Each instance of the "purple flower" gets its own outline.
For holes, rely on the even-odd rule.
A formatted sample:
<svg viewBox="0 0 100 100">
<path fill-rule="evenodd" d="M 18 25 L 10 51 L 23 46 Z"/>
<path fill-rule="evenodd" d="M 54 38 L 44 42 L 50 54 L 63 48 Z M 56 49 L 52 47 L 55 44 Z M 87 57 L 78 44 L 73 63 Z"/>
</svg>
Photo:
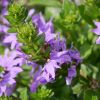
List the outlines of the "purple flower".
<svg viewBox="0 0 100 100">
<path fill-rule="evenodd" d="M 3 8 L 1 12 L 3 16 L 4 14 L 4 16 L 8 15 L 8 13 L 7 8 Z"/>
<path fill-rule="evenodd" d="M 56 36 L 56 34 L 51 34 L 49 28 L 45 33 L 45 41 L 48 43 L 53 40 L 54 40 L 54 39 Z"/>
<path fill-rule="evenodd" d="M 5 91 L 5 95 L 10 96 L 13 92 L 15 88 L 16 84 L 17 83 L 13 84 L 9 86 L 7 86 Z"/>
<path fill-rule="evenodd" d="M 32 70 L 31 70 L 30 74 L 34 81 L 37 80 L 38 76 L 40 76 L 40 75 L 42 72 L 42 66 L 39 65 L 34 62 L 29 63 L 27 64 L 32 66 Z"/>
<path fill-rule="evenodd" d="M 69 68 L 68 69 L 68 77 L 76 77 L 76 66 L 74 65 Z"/>
<path fill-rule="evenodd" d="M 34 15 L 32 18 L 33 24 L 35 24 L 35 26 L 36 26 L 39 33 L 37 35 L 43 34 L 45 36 L 45 40 L 46 44 L 49 44 L 50 48 L 50 56 L 49 61 L 47 61 L 43 68 L 41 66 L 40 68 L 38 64 L 34 64 L 32 61 L 31 63 L 34 67 L 32 69 L 31 75 L 33 76 L 32 79 L 33 77 L 33 82 L 31 86 L 31 91 L 35 92 L 37 88 L 40 84 L 47 84 L 49 82 L 54 82 L 56 76 L 57 70 L 61 68 L 63 64 L 70 66 L 72 67 L 68 68 L 68 76 L 66 78 L 66 84 L 69 85 L 70 85 L 73 78 L 76 77 L 76 67 L 80 62 L 81 64 L 82 58 L 81 60 L 80 53 L 79 54 L 78 50 L 71 48 L 72 49 L 67 49 L 66 45 L 66 41 L 65 38 L 62 37 L 60 33 L 56 33 L 55 35 L 54 30 L 54 29 L 53 25 L 52 20 L 51 20 L 47 22 L 44 19 L 44 18 L 41 13 L 38 14 Z M 73 64 L 75 65 L 72 65 Z"/>
<path fill-rule="evenodd" d="M 45 30 L 42 32 L 45 33 L 45 40 L 48 44 L 49 43 L 56 38 L 56 36 L 58 35 L 54 34 L 54 30 L 52 22 L 52 20 L 49 21 L 49 23 L 48 21 L 44 27 Z"/>
<path fill-rule="evenodd" d="M 55 60 L 56 60 L 57 63 L 61 65 L 65 63 L 71 63 L 71 59 L 70 55 L 67 54 L 68 51 L 63 51 L 59 52 L 52 52 L 50 56 L 50 59 Z"/>
<path fill-rule="evenodd" d="M 44 66 L 43 71 L 40 77 L 40 80 L 42 77 L 42 82 L 44 78 L 46 80 L 44 81 L 50 82 L 55 79 L 55 75 L 56 69 L 60 68 L 60 66 L 58 66 L 56 61 L 54 60 L 49 60 Z"/>
<path fill-rule="evenodd" d="M 7 7 L 9 3 L 8 0 L 1 0 L 2 6 L 3 7 Z"/>
<path fill-rule="evenodd" d="M 47 22 L 45 27 L 45 31 L 46 30 L 50 29 L 50 33 L 54 33 L 54 27 L 52 21 L 53 20 L 51 20 Z"/>
<path fill-rule="evenodd" d="M 92 30 L 95 34 L 100 35 L 100 22 L 94 22 L 94 23 L 96 26 L 96 28 Z"/>
<path fill-rule="evenodd" d="M 96 26 L 96 28 L 91 31 L 98 35 L 100 35 L 100 22 L 94 22 L 94 23 Z M 99 36 L 96 41 L 96 44 L 100 44 L 100 36 Z"/>
<path fill-rule="evenodd" d="M 2 9 L 1 11 L 2 15 L 7 15 L 8 14 L 7 9 L 8 4 L 9 4 L 8 0 L 1 0 L 2 8 Z"/>
<path fill-rule="evenodd" d="M 17 42 L 17 39 L 16 34 L 11 34 L 7 36 L 6 36 L 3 41 L 3 43 L 6 43 L 4 44 L 9 43 L 11 44 L 11 49 L 17 48 L 17 47 L 21 45 L 21 44 Z"/>
<path fill-rule="evenodd" d="M 30 87 L 31 92 L 36 92 L 37 88 L 39 85 L 39 81 L 36 81 L 32 83 Z"/>
<path fill-rule="evenodd" d="M 11 43 L 11 49 L 14 49 L 16 44 L 17 44 L 17 39 L 15 34 L 11 34 L 11 35 L 6 36 L 3 42 L 4 43 Z"/>
<path fill-rule="evenodd" d="M 76 77 L 76 66 L 74 65 L 69 68 L 68 69 L 68 76 L 66 78 L 66 84 L 69 85 L 71 84 L 73 78 Z"/>
<path fill-rule="evenodd" d="M 82 62 L 82 57 L 81 59 L 80 54 L 78 50 L 70 49 L 69 48 L 68 53 L 70 56 L 73 62 L 77 65 Z"/>
<path fill-rule="evenodd" d="M 42 67 L 34 62 L 28 62 L 28 65 L 31 66 L 32 66 L 32 71 L 31 69 L 30 75 L 32 78 L 32 83 L 30 87 L 31 92 L 36 92 L 38 85 L 39 87 L 40 81 L 39 83 L 39 78 L 42 72 Z"/>
<path fill-rule="evenodd" d="M 18 66 L 22 65 L 23 60 L 17 57 L 17 53 L 15 51 L 9 52 L 7 48 L 5 51 L 5 52 L 4 56 L 0 56 L 0 96 L 2 96 L 4 92 L 5 95 L 9 95 L 8 91 L 11 93 L 12 90 L 9 90 L 10 88 L 13 89 L 12 86 L 16 83 L 15 78 L 21 71 L 22 73 L 22 68 Z"/>
<path fill-rule="evenodd" d="M 7 34 L 9 32 L 7 32 L 9 28 L 9 27 L 4 25 L 0 25 L 0 33 L 4 33 Z"/>
<path fill-rule="evenodd" d="M 0 22 L 1 20 L 3 24 L 9 26 L 9 23 L 6 18 L 3 18 L 5 17 L 1 15 L 0 18 Z"/>
<path fill-rule="evenodd" d="M 32 17 L 33 25 L 34 23 L 37 28 L 39 33 L 38 35 L 43 34 L 45 35 L 45 41 L 48 43 L 55 38 L 56 38 L 56 34 L 54 34 L 54 30 L 53 25 L 51 19 L 50 21 L 46 23 L 46 22 L 43 17 L 41 13 L 35 15 Z"/>
<path fill-rule="evenodd" d="M 33 70 L 31 72 L 31 76 L 33 77 L 33 81 L 30 87 L 30 88 L 32 92 L 36 92 L 36 90 L 38 86 L 38 85 L 43 84 L 47 84 L 45 83 L 50 82 L 54 80 L 55 78 L 55 73 L 57 68 L 60 68 L 60 66 L 58 66 L 55 60 L 49 60 L 51 61 L 47 61 L 49 62 L 45 64 L 43 70 L 42 67 L 36 64 L 34 65 L 33 63 L 34 67 L 33 65 Z"/>
<path fill-rule="evenodd" d="M 34 15 L 32 18 L 33 25 L 34 23 L 38 29 L 40 35 L 41 34 L 44 32 L 45 28 L 46 27 L 44 27 L 46 23 L 41 13 Z"/>
<path fill-rule="evenodd" d="M 100 44 L 100 36 L 99 36 L 96 41 L 96 44 Z"/>
<path fill-rule="evenodd" d="M 33 13 L 34 15 L 35 10 L 34 9 L 30 9 L 28 15 L 28 17 L 32 17 Z"/>
<path fill-rule="evenodd" d="M 60 33 L 58 33 L 56 38 L 50 42 L 51 53 L 52 52 L 57 51 L 55 52 L 64 51 L 66 50 L 66 40 L 65 39 L 60 37 Z"/>
</svg>

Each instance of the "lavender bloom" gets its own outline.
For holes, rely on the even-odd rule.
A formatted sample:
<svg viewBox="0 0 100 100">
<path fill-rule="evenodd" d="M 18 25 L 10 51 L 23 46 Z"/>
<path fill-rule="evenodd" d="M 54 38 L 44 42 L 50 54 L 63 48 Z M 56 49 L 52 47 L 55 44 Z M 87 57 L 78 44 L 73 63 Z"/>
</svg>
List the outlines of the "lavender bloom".
<svg viewBox="0 0 100 100">
<path fill-rule="evenodd" d="M 7 7 L 9 3 L 8 0 L 1 0 L 1 9 L 0 22 L 0 36 L 1 34 L 0 38 L 1 38 L 3 39 L 0 41 L 2 45 L 3 45 L 2 41 L 4 39 L 4 35 L 8 34 L 8 32 L 7 32 L 9 28 L 9 23 L 4 17 L 6 14 L 7 16 Z"/>
<path fill-rule="evenodd" d="M 70 85 L 73 78 L 76 77 L 76 66 L 74 65 L 69 68 L 68 69 L 68 76 L 66 78 L 66 84 L 69 85 Z"/>
<path fill-rule="evenodd" d="M 39 33 L 39 35 L 43 33 L 45 29 L 44 28 L 46 27 L 44 27 L 46 23 L 41 13 L 37 14 L 32 17 L 33 24 L 35 24 L 38 29 Z"/>
<path fill-rule="evenodd" d="M 31 92 L 36 92 L 38 85 L 40 84 L 39 77 L 41 75 L 42 71 L 42 67 L 37 64 L 34 62 L 27 62 L 29 63 L 27 64 L 32 66 L 32 71 L 31 69 L 30 76 L 32 77 L 33 81 L 30 87 Z"/>
<path fill-rule="evenodd" d="M 49 27 L 47 31 L 46 29 L 45 36 L 45 41 L 48 43 L 53 40 L 54 40 L 55 37 L 56 39 L 56 34 L 51 34 L 50 31 L 51 31 Z"/>
<path fill-rule="evenodd" d="M 68 53 L 70 56 L 73 62 L 75 62 L 76 66 L 77 65 L 82 62 L 82 60 L 80 56 L 80 54 L 78 50 L 69 49 L 68 52 Z"/>
<path fill-rule="evenodd" d="M 38 86 L 38 85 L 43 84 L 47 84 L 45 83 L 50 82 L 54 80 L 55 78 L 55 72 L 57 68 L 60 68 L 60 66 L 58 66 L 55 60 L 50 60 L 49 62 L 45 64 L 43 70 L 42 67 L 36 64 L 31 64 L 34 65 L 33 68 L 32 72 L 31 70 L 31 75 L 33 78 L 33 82 L 30 87 L 31 91 L 32 92 L 36 92 L 36 90 Z"/>
<path fill-rule="evenodd" d="M 34 62 L 31 62 L 27 64 L 32 66 L 32 70 L 31 70 L 30 74 L 33 79 L 33 80 L 37 80 L 38 76 L 41 74 L 42 70 L 42 66 L 39 65 Z"/>
<path fill-rule="evenodd" d="M 7 13 L 7 7 L 9 3 L 8 0 L 3 0 L 1 1 L 2 7 L 2 12 L 1 10 L 2 15 L 7 15 L 8 11 Z"/>
<path fill-rule="evenodd" d="M 9 28 L 9 27 L 4 25 L 0 25 L 0 33 L 4 33 L 7 34 L 7 32 Z"/>
<path fill-rule="evenodd" d="M 100 36 L 99 36 L 96 41 L 96 44 L 100 44 Z"/>
<path fill-rule="evenodd" d="M 50 43 L 51 50 L 50 59 L 56 60 L 58 64 L 59 63 L 61 65 L 65 63 L 67 64 L 72 62 L 76 62 L 78 64 L 81 62 L 80 53 L 76 50 L 71 49 L 67 50 L 66 47 L 66 40 L 65 39 L 60 37 L 60 33 L 58 33 L 58 37 Z"/>
<path fill-rule="evenodd" d="M 96 33 L 94 34 L 100 35 L 100 22 L 94 22 L 94 24 L 95 24 L 97 28 L 93 29 L 92 32 Z M 100 44 L 100 36 L 99 36 L 96 41 L 96 44 Z"/>
<path fill-rule="evenodd" d="M 56 52 L 65 51 L 66 49 L 66 40 L 65 39 L 60 37 L 60 33 L 58 33 L 56 39 L 52 40 L 50 43 L 51 52 Z"/>
<path fill-rule="evenodd" d="M 71 59 L 70 55 L 67 54 L 67 51 L 63 51 L 59 52 L 52 52 L 50 56 L 50 59 L 56 60 L 56 62 L 60 65 L 64 64 L 65 63 L 71 63 Z"/>
<path fill-rule="evenodd" d="M 5 25 L 9 26 L 9 21 L 8 23 L 7 19 L 3 18 L 5 17 L 1 15 L 0 17 L 0 21 Z"/>
<path fill-rule="evenodd" d="M 73 78 L 76 77 L 76 67 L 82 60 L 80 56 L 80 52 L 79 54 L 78 50 L 75 50 L 72 48 L 68 50 L 66 47 L 66 42 L 65 38 L 61 37 L 60 33 L 58 33 L 54 34 L 54 30 L 53 25 L 51 19 L 50 21 L 46 23 L 46 22 L 43 17 L 41 13 L 39 14 L 37 14 L 32 17 L 33 25 L 34 23 L 37 28 L 39 33 L 39 34 L 36 35 L 44 34 L 45 36 L 45 41 L 48 45 L 49 43 L 50 49 L 50 56 L 49 60 L 46 64 L 45 63 L 43 68 L 40 68 L 38 67 L 38 70 L 39 71 L 35 72 L 35 69 L 37 69 L 37 67 L 36 67 L 35 66 L 35 65 L 38 66 L 37 65 L 36 63 L 34 66 L 33 70 L 31 70 L 35 73 L 32 74 L 34 76 L 32 85 L 31 86 L 31 91 L 35 92 L 38 86 L 38 85 L 43 84 L 47 84 L 49 82 L 53 82 L 55 80 L 56 74 L 57 69 L 60 69 L 61 68 L 63 64 L 69 65 L 71 66 L 68 70 L 68 76 L 66 78 L 66 84 L 69 85 L 70 85 Z M 71 64 L 75 63 L 74 64 L 74 65 Z"/>
<path fill-rule="evenodd" d="M 46 30 L 50 29 L 50 33 L 54 33 L 54 29 L 53 25 L 52 20 L 51 20 L 47 22 L 45 27 L 45 31 Z"/>
<path fill-rule="evenodd" d="M 54 34 L 54 30 L 52 20 L 48 21 L 44 27 L 46 27 L 43 29 L 45 29 L 43 33 L 45 33 L 45 40 L 48 44 L 49 43 L 56 38 L 56 34 Z"/>
<path fill-rule="evenodd" d="M 7 86 L 5 91 L 5 95 L 10 96 L 13 92 L 15 88 L 16 84 L 17 83 L 13 84 L 9 86 Z"/>
<path fill-rule="evenodd" d="M 3 7 L 7 7 L 9 3 L 8 0 L 2 0 L 2 2 L 1 2 Z"/>
<path fill-rule="evenodd" d="M 9 3 L 8 0 L 3 0 L 1 1 L 2 5 L 2 12 L 1 10 L 2 15 L 7 15 L 8 11 L 7 13 L 7 7 Z"/>
<path fill-rule="evenodd" d="M 32 17 L 33 13 L 34 15 L 35 10 L 34 9 L 30 9 L 28 15 L 28 17 Z"/>
<path fill-rule="evenodd" d="M 43 77 L 48 81 L 46 82 L 50 82 L 50 79 L 55 79 L 55 72 L 57 68 L 60 68 L 60 66 L 58 66 L 56 61 L 54 60 L 50 60 L 49 62 L 45 64 L 43 69 L 44 73 L 43 71 L 42 77 Z M 45 73 L 47 75 L 43 75 Z"/>
<path fill-rule="evenodd" d="M 100 22 L 94 22 L 94 24 L 95 24 L 97 28 L 96 28 L 92 30 L 95 34 L 100 35 Z"/>
<path fill-rule="evenodd" d="M 6 16 L 8 13 L 7 8 L 3 8 L 1 12 L 2 14 L 2 15 Z"/>
<path fill-rule="evenodd" d="M 3 43 L 6 43 L 4 44 L 9 43 L 11 44 L 11 49 L 18 48 L 18 46 L 22 45 L 21 44 L 17 42 L 17 39 L 16 34 L 11 34 L 7 36 L 6 36 L 3 41 Z"/>
<path fill-rule="evenodd" d="M 39 34 L 37 35 L 44 34 L 45 34 L 45 41 L 48 43 L 56 37 L 56 34 L 52 34 L 54 33 L 54 30 L 53 25 L 51 19 L 50 21 L 46 23 L 41 13 L 37 14 L 32 17 L 33 24 L 35 24 L 38 30 Z"/>
<path fill-rule="evenodd" d="M 32 83 L 30 87 L 31 92 L 36 92 L 37 88 L 39 85 L 39 81 L 36 81 Z"/>
<path fill-rule="evenodd" d="M 0 56 L 0 62 L 1 60 L 0 65 L 0 96 L 2 96 L 4 92 L 5 95 L 11 95 L 9 94 L 13 92 L 11 92 L 13 88 L 13 86 L 16 82 L 14 78 L 21 72 L 22 72 L 22 68 L 18 67 L 21 65 L 22 65 L 23 60 L 20 58 L 15 58 L 17 57 L 16 53 L 17 54 L 15 51 L 9 52 L 6 48 L 4 56 Z"/>
</svg>

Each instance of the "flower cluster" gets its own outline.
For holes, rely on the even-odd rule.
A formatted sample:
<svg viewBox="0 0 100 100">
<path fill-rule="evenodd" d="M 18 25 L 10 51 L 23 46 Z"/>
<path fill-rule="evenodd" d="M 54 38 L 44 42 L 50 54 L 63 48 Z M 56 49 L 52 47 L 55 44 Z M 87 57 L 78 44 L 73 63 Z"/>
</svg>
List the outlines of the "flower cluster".
<svg viewBox="0 0 100 100">
<path fill-rule="evenodd" d="M 5 19 L 6 14 L 7 16 L 8 14 L 7 8 L 9 4 L 9 0 L 1 0 L 1 6 L 2 10 L 1 8 L 0 21 L 0 45 L 1 45 L 5 46 L 6 50 L 5 48 L 5 52 L 4 55 L 0 55 L 0 96 L 5 95 L 5 96 L 9 96 L 13 93 L 13 89 L 14 90 L 16 85 L 16 81 L 15 79 L 19 73 L 23 71 L 21 67 L 24 64 L 25 60 L 23 58 L 19 57 L 19 52 L 15 50 L 17 46 L 18 48 L 19 44 L 17 41 L 16 33 L 10 34 L 9 32 L 8 34 L 9 27 L 10 29 L 10 24 L 6 18 Z M 7 49 L 8 46 L 9 49 Z M 11 51 L 9 50 L 10 48 L 11 50 Z"/>
<path fill-rule="evenodd" d="M 14 89 L 16 83 L 15 79 L 17 75 L 21 72 L 22 72 L 22 68 L 19 66 L 22 66 L 23 62 L 23 59 L 18 57 L 17 55 L 18 55 L 16 51 L 9 52 L 8 48 L 7 50 L 6 48 L 4 56 L 0 55 L 0 96 L 4 95 L 3 94 L 8 96 L 11 95 Z"/>
<path fill-rule="evenodd" d="M 31 91 L 34 92 L 36 91 L 38 86 L 41 84 L 46 84 L 55 81 L 57 77 L 61 76 L 60 70 L 64 70 L 64 73 L 67 75 L 64 75 L 65 80 L 67 85 L 70 85 L 72 81 L 73 78 L 76 77 L 77 71 L 76 73 L 76 69 L 77 65 L 81 63 L 82 61 L 80 54 L 77 50 L 72 47 L 69 49 L 67 48 L 66 43 L 66 39 L 65 39 L 60 32 L 55 33 L 54 27 L 52 22 L 52 18 L 50 21 L 46 22 L 44 18 L 41 13 L 33 15 L 34 11 L 32 8 L 27 15 L 27 11 L 22 5 L 20 6 L 18 5 L 14 8 L 15 5 L 12 5 L 10 9 L 10 10 L 13 9 L 15 10 L 14 14 L 12 11 L 8 13 L 8 19 L 11 25 L 10 26 L 8 22 L 8 26 L 6 29 L 4 28 L 6 34 L 4 39 L 3 42 L 5 44 L 10 44 L 10 49 L 12 50 L 10 54 L 6 53 L 5 52 L 5 56 L 0 58 L 0 59 L 2 62 L 0 66 L 1 70 L 1 81 L 0 79 L 1 85 L 1 96 L 4 92 L 5 95 L 10 95 L 12 92 L 15 86 L 15 77 L 16 77 L 18 73 L 22 72 L 22 69 L 19 67 L 22 66 L 27 60 L 27 64 L 32 66 L 31 76 L 32 78 L 32 83 L 30 87 Z M 13 28 L 17 28 L 17 30 L 15 33 L 11 34 L 10 35 L 7 31 L 13 26 Z M 32 24 L 30 24 L 31 22 L 27 22 L 30 17 L 32 19 Z M 40 40 L 42 36 L 44 38 L 43 43 Z M 43 57 L 45 58 L 44 62 L 40 63 L 39 62 L 41 62 Z M 29 53 L 27 49 L 31 49 Z M 47 54 L 47 56 L 43 56 L 43 54 Z M 11 19 L 13 19 L 13 21 L 11 24 Z M 12 18 L 15 16 L 16 14 L 16 18 Z M 16 12 L 16 8 L 18 7 L 17 11 Z M 36 51 L 36 55 L 35 53 L 34 51 Z M 32 56 L 36 56 L 36 59 L 35 57 Z M 20 12 L 20 13 L 17 12 L 21 11 Z M 36 30 L 36 31 L 33 30 L 37 29 Z M 24 12 L 23 14 L 21 13 Z M 34 43 L 37 42 L 36 44 Z M 12 51 L 15 50 L 14 52 Z M 21 24 L 21 28 L 20 26 Z M 34 27 L 35 25 L 35 29 Z M 19 38 L 19 42 L 18 40 Z"/>
<path fill-rule="evenodd" d="M 45 41 L 48 45 L 49 43 L 50 49 L 50 55 L 48 59 L 47 60 L 46 64 L 42 65 L 43 66 L 36 64 L 34 65 L 32 62 L 31 65 L 32 65 L 34 70 L 31 73 L 31 75 L 34 74 L 32 86 L 31 84 L 31 91 L 34 92 L 35 92 L 37 87 L 41 84 L 45 84 L 49 82 L 53 82 L 55 79 L 57 74 L 57 70 L 63 68 L 63 65 L 66 65 L 67 68 L 67 65 L 70 65 L 68 69 L 68 77 L 67 74 L 67 69 L 66 72 L 66 84 L 69 85 L 70 85 L 73 78 L 76 77 L 76 67 L 80 62 L 81 64 L 82 58 L 81 60 L 80 53 L 79 54 L 78 50 L 72 48 L 68 49 L 67 49 L 66 45 L 66 41 L 65 38 L 62 37 L 60 33 L 54 33 L 54 29 L 53 25 L 52 20 L 51 20 L 46 23 L 41 13 L 35 15 L 32 17 L 33 25 L 34 23 L 38 30 L 38 32 L 39 34 L 37 35 L 44 34 L 45 38 Z M 39 70 L 36 70 L 37 69 Z"/>
</svg>

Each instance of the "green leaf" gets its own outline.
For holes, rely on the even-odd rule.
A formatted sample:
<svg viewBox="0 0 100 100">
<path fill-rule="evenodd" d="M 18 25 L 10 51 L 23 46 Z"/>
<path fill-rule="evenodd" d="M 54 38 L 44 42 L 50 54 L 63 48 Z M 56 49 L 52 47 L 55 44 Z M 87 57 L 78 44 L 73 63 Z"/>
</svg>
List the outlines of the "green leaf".
<svg viewBox="0 0 100 100">
<path fill-rule="evenodd" d="M 96 96 L 92 96 L 92 100 L 98 100 L 98 97 Z"/>
<path fill-rule="evenodd" d="M 0 54 L 4 53 L 4 48 L 5 50 L 4 46 L 0 45 Z"/>
<path fill-rule="evenodd" d="M 17 32 L 17 29 L 13 27 L 9 29 L 8 28 L 8 33 L 13 33 Z"/>
<path fill-rule="evenodd" d="M 32 6 L 35 5 L 50 6 L 61 7 L 61 5 L 59 1 L 57 0 L 30 0 L 28 5 Z"/>
<path fill-rule="evenodd" d="M 82 58 L 87 58 L 91 55 L 92 51 L 92 46 L 90 44 L 86 43 L 82 45 L 80 49 L 81 54 Z"/>
<path fill-rule="evenodd" d="M 18 97 L 22 100 L 28 100 L 27 88 L 19 88 L 19 90 L 18 90 L 20 93 L 20 97 Z"/>
<path fill-rule="evenodd" d="M 79 83 L 77 84 L 73 87 L 72 88 L 74 94 L 80 94 L 82 90 L 82 84 Z"/>
<path fill-rule="evenodd" d="M 87 65 L 83 64 L 81 64 L 81 65 L 80 73 L 83 77 L 88 78 L 86 77 L 90 75 L 92 71 L 91 70 Z"/>
</svg>

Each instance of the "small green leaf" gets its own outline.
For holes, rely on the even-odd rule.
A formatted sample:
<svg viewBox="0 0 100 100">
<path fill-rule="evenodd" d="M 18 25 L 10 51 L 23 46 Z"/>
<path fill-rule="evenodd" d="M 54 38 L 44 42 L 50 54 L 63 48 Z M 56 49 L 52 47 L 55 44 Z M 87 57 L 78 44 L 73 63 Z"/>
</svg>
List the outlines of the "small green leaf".
<svg viewBox="0 0 100 100">
<path fill-rule="evenodd" d="M 17 29 L 13 27 L 9 29 L 8 28 L 8 33 L 13 33 L 17 32 Z"/>
<path fill-rule="evenodd" d="M 79 83 L 77 84 L 73 87 L 72 88 L 74 94 L 80 94 L 82 90 L 82 84 Z"/>
<path fill-rule="evenodd" d="M 88 77 L 91 73 L 93 71 L 90 69 L 91 68 L 84 64 L 81 64 L 80 74 L 85 78 L 87 78 L 87 75 Z"/>
<path fill-rule="evenodd" d="M 20 88 L 19 91 L 20 95 L 20 99 L 23 100 L 28 100 L 27 89 L 28 88 Z"/>
<path fill-rule="evenodd" d="M 89 56 L 92 52 L 92 46 L 90 44 L 86 43 L 82 45 L 80 49 L 81 54 L 82 58 L 88 58 Z"/>
</svg>

